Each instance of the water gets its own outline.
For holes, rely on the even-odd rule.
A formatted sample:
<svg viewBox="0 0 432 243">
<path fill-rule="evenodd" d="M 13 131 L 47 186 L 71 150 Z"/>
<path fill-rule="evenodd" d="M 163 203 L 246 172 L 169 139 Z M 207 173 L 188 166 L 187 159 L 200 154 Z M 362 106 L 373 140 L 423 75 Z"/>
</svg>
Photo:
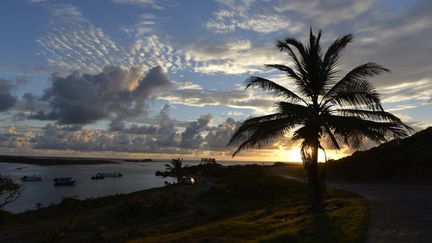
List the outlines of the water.
<svg viewBox="0 0 432 243">
<path fill-rule="evenodd" d="M 173 182 L 172 178 L 155 177 L 156 170 L 164 170 L 164 163 L 152 162 L 148 163 L 125 162 L 118 164 L 90 165 L 67 165 L 43 166 L 24 164 L 0 163 L 0 173 L 9 175 L 13 179 L 17 181 L 24 176 L 29 176 L 33 175 L 42 176 L 42 182 L 22 182 L 22 186 L 23 190 L 19 199 L 11 204 L 5 206 L 5 209 L 15 213 L 37 208 L 36 203 L 41 203 L 43 207 L 61 202 L 64 197 L 74 197 L 81 199 L 119 194 L 123 194 L 146 189 L 163 186 L 165 181 Z M 73 186 L 54 186 L 52 180 L 57 177 L 71 177 L 78 182 Z M 100 172 L 120 172 L 124 177 L 116 178 L 106 178 L 102 180 L 91 180 L 91 177 Z"/>
<path fill-rule="evenodd" d="M 19 199 L 11 204 L 5 206 L 4 209 L 17 213 L 36 208 L 36 203 L 41 203 L 43 207 L 59 203 L 64 197 L 75 197 L 79 199 L 92 198 L 111 195 L 128 193 L 151 188 L 160 187 L 164 185 L 164 181 L 173 182 L 174 178 L 164 178 L 154 176 L 157 170 L 163 171 L 165 168 L 163 162 L 149 162 L 145 163 L 135 162 L 124 162 L 117 164 L 91 165 L 66 165 L 44 166 L 14 163 L 6 163 L 0 162 L 0 173 L 9 175 L 13 179 L 17 181 L 24 176 L 29 176 L 33 175 L 42 176 L 42 182 L 21 182 L 23 190 Z M 53 185 L 53 179 L 57 177 L 71 177 L 78 182 L 73 186 L 63 186 L 57 187 Z M 120 172 L 123 176 L 119 178 L 106 178 L 102 180 L 91 180 L 91 177 L 101 172 Z M 231 162 L 217 162 L 225 165 L 240 164 L 245 164 L 245 162 Z M 193 162 L 184 164 L 188 165 L 194 165 L 199 162 Z"/>
</svg>

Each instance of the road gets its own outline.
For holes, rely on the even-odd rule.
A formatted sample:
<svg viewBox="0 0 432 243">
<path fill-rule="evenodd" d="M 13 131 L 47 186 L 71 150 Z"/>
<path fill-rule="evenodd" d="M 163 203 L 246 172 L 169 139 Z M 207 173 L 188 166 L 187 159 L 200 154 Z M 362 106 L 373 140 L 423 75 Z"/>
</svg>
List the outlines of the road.
<svg viewBox="0 0 432 243">
<path fill-rule="evenodd" d="M 367 234 L 367 243 L 432 243 L 432 186 L 418 186 L 358 183 L 359 184 L 332 181 L 328 181 L 326 185 L 355 193 L 363 196 L 369 200 L 371 208 L 370 223 Z M 291 179 L 303 181 L 303 178 L 285 174 L 282 168 L 274 168 L 272 172 L 278 175 Z"/>
</svg>

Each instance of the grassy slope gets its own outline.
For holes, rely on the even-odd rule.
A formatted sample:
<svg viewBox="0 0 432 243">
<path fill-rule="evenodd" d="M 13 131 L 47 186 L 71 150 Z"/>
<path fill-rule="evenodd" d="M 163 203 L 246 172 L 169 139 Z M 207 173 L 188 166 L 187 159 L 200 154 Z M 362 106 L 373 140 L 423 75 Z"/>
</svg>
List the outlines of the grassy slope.
<svg viewBox="0 0 432 243">
<path fill-rule="evenodd" d="M 329 190 L 327 204 L 337 207 L 322 215 L 313 215 L 304 212 L 304 184 L 287 180 L 269 175 L 263 166 L 236 166 L 227 168 L 216 168 L 203 171 L 206 181 L 194 186 L 175 186 L 138 192 L 130 194 L 83 201 L 72 199 L 65 200 L 62 205 L 17 215 L 15 224 L 0 227 L 0 241 L 5 242 L 18 239 L 35 242 L 59 242 L 63 240 L 67 242 L 121 242 L 131 240 L 135 242 L 205 242 L 210 239 L 214 242 L 239 242 L 247 240 L 261 242 L 362 242 L 366 228 L 368 213 L 368 205 L 366 200 L 358 196 L 335 190 Z"/>
<path fill-rule="evenodd" d="M 334 179 L 340 179 L 357 181 L 378 182 L 383 182 L 415 184 L 432 184 L 432 127 L 419 132 L 408 138 L 394 140 L 366 151 L 357 152 L 352 155 L 336 161 L 329 161 L 327 172 L 328 177 Z"/>
<path fill-rule="evenodd" d="M 377 147 L 364 151 L 359 151 L 350 156 L 334 161 L 328 161 L 326 171 L 326 179 L 370 183 L 412 184 L 428 185 L 432 184 L 432 126 L 407 138 L 394 140 L 383 144 Z M 278 163 L 277 166 L 284 166 L 288 174 L 303 176 L 304 172 L 302 164 L 291 163 L 289 164 Z"/>
</svg>

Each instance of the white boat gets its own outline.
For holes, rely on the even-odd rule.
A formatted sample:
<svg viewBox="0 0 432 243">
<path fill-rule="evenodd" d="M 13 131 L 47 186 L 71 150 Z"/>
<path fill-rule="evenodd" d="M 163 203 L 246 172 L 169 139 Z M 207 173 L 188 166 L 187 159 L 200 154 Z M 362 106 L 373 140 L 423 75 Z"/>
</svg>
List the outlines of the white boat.
<svg viewBox="0 0 432 243">
<path fill-rule="evenodd" d="M 53 179 L 55 187 L 56 186 L 70 186 L 75 185 L 76 181 L 74 179 L 73 181 L 71 177 L 59 177 L 61 178 L 57 178 Z"/>
<path fill-rule="evenodd" d="M 20 179 L 23 181 L 42 181 L 42 177 L 34 175 L 32 176 L 24 176 Z"/>
<path fill-rule="evenodd" d="M 122 174 L 117 172 L 112 172 L 110 173 L 98 173 L 97 176 L 104 177 L 122 177 Z"/>
</svg>

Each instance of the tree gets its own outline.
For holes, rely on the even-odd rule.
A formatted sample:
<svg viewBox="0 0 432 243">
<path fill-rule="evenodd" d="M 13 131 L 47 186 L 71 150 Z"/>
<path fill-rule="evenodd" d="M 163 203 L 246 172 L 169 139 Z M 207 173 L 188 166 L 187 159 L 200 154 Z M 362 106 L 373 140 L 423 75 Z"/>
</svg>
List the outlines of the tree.
<svg viewBox="0 0 432 243">
<path fill-rule="evenodd" d="M 321 142 L 324 137 L 328 138 L 332 147 L 339 150 L 343 143 L 355 149 L 361 148 L 365 141 L 383 142 L 395 138 L 406 136 L 411 132 L 411 128 L 403 123 L 398 117 L 385 111 L 381 104 L 379 95 L 375 88 L 367 79 L 378 75 L 389 70 L 375 63 L 370 62 L 356 67 L 339 79 L 339 63 L 342 51 L 353 39 L 352 35 L 348 34 L 338 38 L 331 43 L 324 55 L 320 45 L 321 31 L 315 36 L 311 27 L 308 46 L 293 38 L 276 41 L 279 51 L 287 53 L 292 63 L 291 67 L 279 64 L 269 64 L 265 66 L 284 72 L 293 84 L 288 88 L 268 79 L 252 76 L 246 80 L 246 89 L 253 87 L 258 87 L 265 91 L 271 91 L 274 95 L 284 99 L 275 103 L 277 109 L 275 113 L 245 120 L 233 135 L 229 143 L 239 145 L 233 156 L 242 150 L 261 146 L 272 142 L 278 138 L 290 132 L 293 140 L 301 140 L 301 152 L 305 173 L 308 179 L 309 201 L 311 209 L 316 212 L 323 210 L 323 192 L 321 184 L 322 179 L 318 170 L 318 150 L 323 148 Z"/>
<path fill-rule="evenodd" d="M 13 202 L 19 198 L 21 191 L 21 186 L 8 177 L 4 175 L 0 175 L 0 200 L 1 198 L 0 205 L 0 209 L 4 206 Z"/>
<path fill-rule="evenodd" d="M 165 164 L 166 170 L 167 173 L 168 171 L 168 174 L 177 178 L 177 182 L 182 178 L 183 174 L 183 170 L 182 165 L 183 167 L 182 161 L 183 163 L 183 158 L 178 158 L 176 159 L 172 159 L 170 163 L 169 164 Z"/>
</svg>

